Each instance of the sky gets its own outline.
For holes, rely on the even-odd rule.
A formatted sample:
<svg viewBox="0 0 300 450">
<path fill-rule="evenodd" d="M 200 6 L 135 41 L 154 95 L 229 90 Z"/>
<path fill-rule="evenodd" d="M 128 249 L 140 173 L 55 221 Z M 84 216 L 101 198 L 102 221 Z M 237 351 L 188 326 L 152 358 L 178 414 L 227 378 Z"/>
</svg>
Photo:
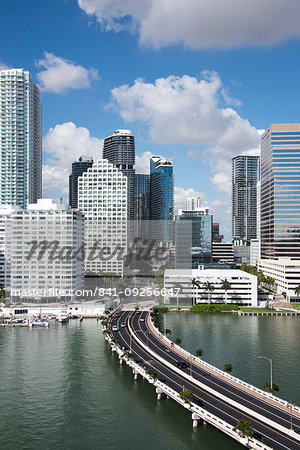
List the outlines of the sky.
<svg viewBox="0 0 300 450">
<path fill-rule="evenodd" d="M 199 195 L 204 205 L 209 205 L 226 238 L 231 238 L 231 158 L 239 154 L 259 154 L 261 132 L 272 123 L 289 123 L 300 122 L 299 106 L 300 102 L 300 0 L 173 0 L 0 0 L 0 67 L 21 68 L 30 71 L 34 82 L 39 86 L 43 108 L 43 197 L 68 196 L 68 178 L 72 162 L 82 154 L 101 159 L 103 139 L 119 128 L 131 129 L 135 136 L 136 148 L 136 172 L 145 173 L 149 170 L 149 155 L 158 154 L 174 159 L 175 188 L 175 207 L 179 208 L 187 196 Z"/>
</svg>

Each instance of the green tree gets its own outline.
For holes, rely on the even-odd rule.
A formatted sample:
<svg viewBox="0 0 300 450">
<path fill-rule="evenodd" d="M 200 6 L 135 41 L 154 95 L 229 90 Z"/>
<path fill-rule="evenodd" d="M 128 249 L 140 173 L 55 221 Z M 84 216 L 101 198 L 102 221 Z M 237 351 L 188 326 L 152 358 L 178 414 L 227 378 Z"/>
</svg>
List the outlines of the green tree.
<svg viewBox="0 0 300 450">
<path fill-rule="evenodd" d="M 171 330 L 167 328 L 165 331 L 166 336 L 167 335 L 172 333 L 172 331 Z"/>
<path fill-rule="evenodd" d="M 233 366 L 231 363 L 226 363 L 228 364 L 224 364 L 224 368 L 223 370 L 229 374 L 231 373 L 234 367 Z"/>
<path fill-rule="evenodd" d="M 200 348 L 196 349 L 196 353 L 195 351 L 197 357 L 201 358 L 201 357 L 203 354 L 204 353 L 202 348 Z"/>
<path fill-rule="evenodd" d="M 296 290 L 294 290 L 296 295 L 299 296 L 300 294 L 300 284 L 294 289 Z"/>
<path fill-rule="evenodd" d="M 158 373 L 152 369 L 147 369 L 146 372 L 148 375 L 155 379 L 159 378 L 158 377 Z"/>
<path fill-rule="evenodd" d="M 113 342 L 117 345 L 121 344 L 120 343 L 120 342 L 117 338 L 113 338 L 112 341 Z"/>
<path fill-rule="evenodd" d="M 195 400 L 195 397 L 191 390 L 185 390 L 179 393 L 180 398 L 184 401 L 184 402 L 189 404 Z"/>
<path fill-rule="evenodd" d="M 176 345 L 180 345 L 182 341 L 180 338 L 176 338 L 174 341 L 174 342 Z"/>
<path fill-rule="evenodd" d="M 212 292 L 213 292 L 215 288 L 213 284 L 211 283 L 212 282 L 206 281 L 203 286 L 205 291 L 208 293 L 208 303 L 210 303 L 210 296 Z"/>
<path fill-rule="evenodd" d="M 221 281 L 221 290 L 222 288 L 225 292 L 225 303 L 227 303 L 227 291 L 231 289 L 231 283 L 226 279 L 225 279 Z"/>
<path fill-rule="evenodd" d="M 195 298 L 195 289 L 200 287 L 199 283 L 196 278 L 193 278 L 189 281 L 191 281 L 190 285 L 191 285 L 193 289 L 193 293 L 192 304 L 193 305 L 196 303 Z"/>
<path fill-rule="evenodd" d="M 266 382 L 263 387 L 269 392 L 277 391 L 278 393 L 279 389 L 279 388 L 277 384 L 273 383 L 273 387 L 271 389 L 271 384 L 268 382 Z"/>
<path fill-rule="evenodd" d="M 253 435 L 253 430 L 251 422 L 240 419 L 237 422 L 236 426 L 233 429 L 233 431 L 237 432 L 238 431 L 243 438 L 248 437 L 252 437 Z"/>
</svg>

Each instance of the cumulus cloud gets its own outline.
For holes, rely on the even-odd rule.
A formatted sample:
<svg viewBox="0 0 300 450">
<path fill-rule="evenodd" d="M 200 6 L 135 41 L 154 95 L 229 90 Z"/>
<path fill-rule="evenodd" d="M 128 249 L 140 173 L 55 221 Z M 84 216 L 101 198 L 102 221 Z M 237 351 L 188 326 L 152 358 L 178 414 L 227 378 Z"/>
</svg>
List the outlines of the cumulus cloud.
<svg viewBox="0 0 300 450">
<path fill-rule="evenodd" d="M 36 61 L 36 66 L 46 69 L 41 71 L 37 75 L 40 85 L 40 89 L 44 91 L 53 92 L 59 94 L 64 94 L 69 89 L 86 89 L 91 88 L 91 81 L 99 78 L 98 71 L 92 68 L 88 69 L 84 68 L 83 66 L 77 65 L 73 62 L 61 57 L 56 56 L 52 53 L 44 52 L 45 58 L 40 60 Z"/>
<path fill-rule="evenodd" d="M 262 46 L 276 44 L 300 34 L 300 25 L 299 21 L 300 9 L 300 0 L 254 0 L 250 2 L 238 0 L 189 0 L 182 1 L 177 0 L 78 0 L 79 7 L 89 15 L 93 15 L 105 30 L 118 32 L 126 29 L 131 32 L 138 31 L 140 43 L 157 48 L 173 44 L 180 43 L 192 48 L 227 48 L 253 45 Z"/>
<path fill-rule="evenodd" d="M 150 159 L 154 154 L 148 150 L 141 155 L 136 155 L 136 159 L 135 170 L 136 173 L 145 174 L 149 174 L 150 172 Z"/>
<path fill-rule="evenodd" d="M 49 130 L 43 141 L 43 145 L 46 156 L 46 163 L 43 168 L 43 186 L 44 192 L 54 190 L 59 190 L 64 193 L 68 192 L 68 176 L 71 170 L 72 162 L 78 159 L 82 155 L 92 156 L 96 160 L 102 157 L 103 140 L 92 136 L 87 128 L 83 127 L 77 127 L 72 121 L 67 123 L 59 124 Z"/>
<path fill-rule="evenodd" d="M 126 122 L 139 121 L 146 123 L 149 127 L 149 132 L 154 142 L 162 144 L 191 145 L 189 156 L 210 164 L 214 173 L 210 180 L 220 191 L 229 192 L 230 184 L 231 158 L 238 154 L 258 154 L 260 141 L 259 132 L 247 120 L 242 118 L 233 108 L 223 106 L 226 101 L 223 94 L 224 90 L 220 77 L 215 72 L 204 72 L 201 79 L 185 75 L 181 77 L 172 76 L 158 79 L 153 83 L 147 83 L 141 79 L 137 79 L 132 86 L 125 85 L 112 89 L 113 104 Z"/>
</svg>

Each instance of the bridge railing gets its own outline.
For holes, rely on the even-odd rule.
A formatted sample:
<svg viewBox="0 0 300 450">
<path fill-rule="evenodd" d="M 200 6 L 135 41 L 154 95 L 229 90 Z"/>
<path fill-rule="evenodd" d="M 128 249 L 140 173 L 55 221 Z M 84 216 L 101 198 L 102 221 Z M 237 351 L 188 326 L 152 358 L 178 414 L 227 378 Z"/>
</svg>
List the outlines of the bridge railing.
<svg viewBox="0 0 300 450">
<path fill-rule="evenodd" d="M 154 326 L 154 323 L 150 315 L 150 322 L 154 329 L 166 342 L 169 346 L 175 348 L 186 355 L 190 361 L 191 360 L 196 361 L 202 365 L 207 368 L 240 385 L 259 394 L 267 399 L 269 399 L 281 405 L 289 408 L 290 410 L 295 411 L 300 413 L 300 407 L 292 404 L 270 393 L 268 393 L 234 376 L 229 374 L 222 370 L 204 361 L 200 358 L 193 355 L 189 352 L 184 349 L 180 346 L 174 343 Z"/>
</svg>

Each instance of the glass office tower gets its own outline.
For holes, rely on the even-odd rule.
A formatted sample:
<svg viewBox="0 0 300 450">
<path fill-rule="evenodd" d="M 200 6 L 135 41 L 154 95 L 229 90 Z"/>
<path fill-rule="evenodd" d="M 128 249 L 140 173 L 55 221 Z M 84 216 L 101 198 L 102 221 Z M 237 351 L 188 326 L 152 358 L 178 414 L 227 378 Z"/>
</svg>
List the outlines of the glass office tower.
<svg viewBox="0 0 300 450">
<path fill-rule="evenodd" d="M 29 203 L 35 203 L 42 195 L 42 110 L 38 88 L 32 81 L 30 73 L 22 69 L 0 70 L 0 114 L 1 118 L 0 127 L 1 148 L 0 165 L 1 174 L 0 189 L 0 204 L 19 205 L 25 209 Z"/>
<path fill-rule="evenodd" d="M 72 163 L 72 172 L 69 178 L 69 204 L 73 210 L 78 208 L 78 178 L 85 172 L 93 165 L 93 157 L 81 155 L 79 160 Z"/>
<path fill-rule="evenodd" d="M 270 259 L 282 257 L 287 257 L 300 259 L 300 124 L 272 124 L 262 136 L 261 145 L 261 257 L 264 259 Z"/>
<path fill-rule="evenodd" d="M 234 239 L 242 239 L 248 241 L 257 238 L 257 183 L 259 179 L 259 164 L 260 160 L 259 156 L 248 156 L 240 155 L 232 158 L 232 235 Z"/>
</svg>

